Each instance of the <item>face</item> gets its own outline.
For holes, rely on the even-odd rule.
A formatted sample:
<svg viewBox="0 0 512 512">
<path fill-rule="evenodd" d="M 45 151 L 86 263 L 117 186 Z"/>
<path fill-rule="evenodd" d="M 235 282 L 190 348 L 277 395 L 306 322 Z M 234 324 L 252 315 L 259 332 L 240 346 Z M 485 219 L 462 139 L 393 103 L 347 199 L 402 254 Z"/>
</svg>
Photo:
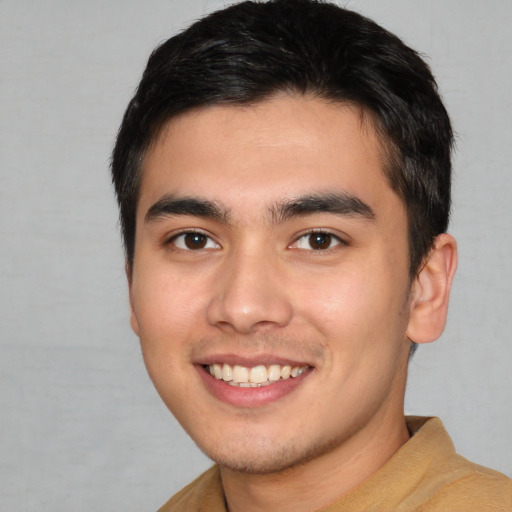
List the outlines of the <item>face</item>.
<svg viewBox="0 0 512 512">
<path fill-rule="evenodd" d="M 130 274 L 131 324 L 141 341 L 145 364 L 159 394 L 187 432 L 205 453 L 225 467 L 253 472 L 273 472 L 332 453 L 353 442 L 363 443 L 385 423 L 401 416 L 409 344 L 405 336 L 408 320 L 409 264 L 405 207 L 386 181 L 380 143 L 360 109 L 305 97 L 282 96 L 248 107 L 211 107 L 185 114 L 172 120 L 146 155 L 138 210 L 134 264 Z"/>
</svg>

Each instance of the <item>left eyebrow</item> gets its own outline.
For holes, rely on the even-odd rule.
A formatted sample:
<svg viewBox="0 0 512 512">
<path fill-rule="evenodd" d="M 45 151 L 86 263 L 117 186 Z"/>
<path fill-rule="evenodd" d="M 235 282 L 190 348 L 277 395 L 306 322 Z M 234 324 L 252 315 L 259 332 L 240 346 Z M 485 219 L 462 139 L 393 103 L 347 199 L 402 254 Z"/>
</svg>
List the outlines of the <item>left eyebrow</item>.
<svg viewBox="0 0 512 512">
<path fill-rule="evenodd" d="M 375 222 L 376 216 L 371 207 L 356 196 L 346 193 L 320 193 L 316 194 L 302 196 L 283 203 L 278 203 L 271 208 L 271 218 L 274 223 L 280 223 L 295 217 L 299 217 L 312 214 L 321 213 L 331 213 L 351 217 L 359 217 L 368 221 Z"/>
</svg>

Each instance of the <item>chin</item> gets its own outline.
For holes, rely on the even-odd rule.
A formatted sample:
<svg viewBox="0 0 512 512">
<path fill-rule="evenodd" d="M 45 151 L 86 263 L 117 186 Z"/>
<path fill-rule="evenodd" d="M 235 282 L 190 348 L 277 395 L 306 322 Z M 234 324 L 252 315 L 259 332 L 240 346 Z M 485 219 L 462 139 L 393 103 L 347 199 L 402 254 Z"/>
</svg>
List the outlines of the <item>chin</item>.
<svg viewBox="0 0 512 512">
<path fill-rule="evenodd" d="M 252 474 L 266 474 L 279 473 L 302 465 L 328 452 L 338 444 L 334 441 L 323 442 L 312 445 L 298 440 L 289 438 L 282 442 L 267 439 L 257 440 L 253 439 L 242 444 L 241 448 L 231 447 L 224 445 L 218 450 L 218 445 L 214 448 L 210 449 L 199 444 L 198 447 L 211 459 L 221 467 L 236 472 Z"/>
</svg>

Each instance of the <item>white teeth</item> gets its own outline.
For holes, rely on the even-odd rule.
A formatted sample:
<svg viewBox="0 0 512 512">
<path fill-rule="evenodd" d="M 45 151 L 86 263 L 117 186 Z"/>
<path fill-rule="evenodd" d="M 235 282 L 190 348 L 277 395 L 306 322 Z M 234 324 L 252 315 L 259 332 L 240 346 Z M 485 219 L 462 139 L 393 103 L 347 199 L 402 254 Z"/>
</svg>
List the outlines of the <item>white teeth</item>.
<svg viewBox="0 0 512 512">
<path fill-rule="evenodd" d="M 222 376 L 222 380 L 228 382 L 233 380 L 232 373 L 232 369 L 230 365 L 224 364 L 223 367 L 222 371 L 223 375 Z"/>
<path fill-rule="evenodd" d="M 247 383 L 249 380 L 249 372 L 248 368 L 242 366 L 236 365 L 233 368 L 233 381 L 236 383 Z"/>
<path fill-rule="evenodd" d="M 300 375 L 304 372 L 304 368 L 302 367 L 293 367 L 291 370 L 291 377 L 296 377 Z"/>
<path fill-rule="evenodd" d="M 297 377 L 305 372 L 308 366 L 300 366 L 292 367 L 289 365 L 282 366 L 277 364 L 273 364 L 268 366 L 262 365 L 258 365 L 250 368 L 239 365 L 219 364 L 215 364 L 206 366 L 207 371 L 217 380 L 221 380 L 233 386 L 242 387 L 254 387 L 265 386 L 278 381 Z"/>
<path fill-rule="evenodd" d="M 214 377 L 217 379 L 222 380 L 223 376 L 223 370 L 222 366 L 218 364 L 214 364 L 213 367 L 214 373 Z"/>
<path fill-rule="evenodd" d="M 267 381 L 268 379 L 268 372 L 265 366 L 261 365 L 251 368 L 249 375 L 249 381 L 253 383 L 263 383 Z"/>
<path fill-rule="evenodd" d="M 271 383 L 272 382 L 278 381 L 281 377 L 281 369 L 280 365 L 270 365 L 268 369 L 268 379 Z"/>
</svg>

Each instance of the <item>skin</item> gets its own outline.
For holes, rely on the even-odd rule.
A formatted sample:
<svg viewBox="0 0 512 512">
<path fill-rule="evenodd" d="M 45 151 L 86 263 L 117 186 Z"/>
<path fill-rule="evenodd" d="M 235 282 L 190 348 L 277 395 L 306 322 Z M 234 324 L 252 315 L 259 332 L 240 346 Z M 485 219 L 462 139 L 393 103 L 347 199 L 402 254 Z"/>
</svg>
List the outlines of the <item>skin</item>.
<svg viewBox="0 0 512 512">
<path fill-rule="evenodd" d="M 449 290 L 456 264 L 456 245 L 450 235 L 441 235 L 414 281 L 409 278 L 406 208 L 385 179 L 382 147 L 362 109 L 311 98 L 282 95 L 248 107 L 227 106 L 203 108 L 171 120 L 146 155 L 138 210 L 134 264 L 128 271 L 132 328 L 140 338 L 146 367 L 163 401 L 202 450 L 219 464 L 229 511 L 292 510 L 296 512 L 313 510 L 332 502 L 371 476 L 409 439 L 403 412 L 409 341 L 428 342 L 439 336 L 444 326 Z M 270 401 L 261 400 L 261 388 L 254 388 L 254 403 L 233 404 L 210 392 L 200 364 L 224 359 L 268 363 L 277 360 L 292 360 L 310 368 L 292 390 Z M 330 193 L 355 198 L 370 209 L 373 215 L 325 211 L 295 215 L 275 215 L 285 205 L 299 197 Z M 171 213 L 147 215 L 163 197 L 196 199 L 213 203 L 220 211 L 214 216 Z M 309 234 L 316 230 L 332 235 L 326 248 L 313 250 Z M 205 247 L 191 250 L 183 233 L 200 231 Z"/>
</svg>

